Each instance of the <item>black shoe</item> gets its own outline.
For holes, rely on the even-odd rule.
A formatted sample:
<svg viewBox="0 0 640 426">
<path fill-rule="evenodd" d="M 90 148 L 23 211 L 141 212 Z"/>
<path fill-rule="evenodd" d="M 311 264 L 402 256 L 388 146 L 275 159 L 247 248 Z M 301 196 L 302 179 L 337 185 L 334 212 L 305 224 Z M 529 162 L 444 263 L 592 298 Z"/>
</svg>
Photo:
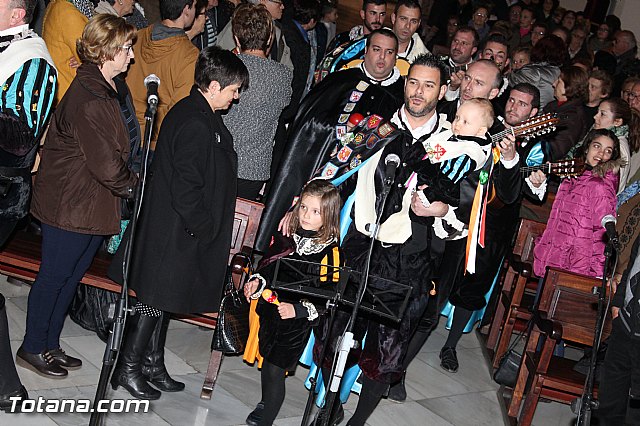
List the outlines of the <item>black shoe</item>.
<svg viewBox="0 0 640 426">
<path fill-rule="evenodd" d="M 21 385 L 19 389 L 15 391 L 0 396 L 0 410 L 10 413 L 16 412 L 20 412 L 20 407 L 22 406 L 22 402 L 26 399 L 28 399 L 28 395 L 27 391 L 25 387 Z M 15 410 L 12 411 L 11 409 L 15 401 L 9 399 L 13 397 L 18 397 L 21 399 L 15 402 L 15 406 Z"/>
<path fill-rule="evenodd" d="M 80 359 L 67 355 L 61 347 L 57 349 L 53 349 L 48 351 L 54 359 L 60 366 L 68 368 L 78 368 L 82 366 L 82 362 Z"/>
<path fill-rule="evenodd" d="M 406 400 L 407 396 L 405 385 L 405 381 L 406 371 L 402 377 L 401 381 L 391 386 L 388 393 L 387 399 L 394 402 L 398 403 L 402 403 Z"/>
<path fill-rule="evenodd" d="M 134 398 L 150 400 L 155 400 L 160 398 L 161 392 L 150 386 L 141 371 L 142 367 L 142 358 L 157 322 L 159 318 L 138 314 L 132 317 L 127 325 L 127 335 L 114 372 L 111 381 L 112 388 L 115 390 L 120 386 L 124 387 Z"/>
<path fill-rule="evenodd" d="M 68 371 L 60 366 L 52 356 L 49 351 L 45 351 L 39 354 L 34 354 L 26 352 L 21 345 L 17 352 L 16 363 L 20 366 L 31 370 L 46 377 L 61 378 L 68 376 Z"/>
<path fill-rule="evenodd" d="M 141 372 L 149 382 L 162 391 L 169 392 L 176 392 L 184 390 L 185 384 L 175 380 L 170 376 L 165 366 L 164 359 L 164 349 L 170 316 L 164 312 L 156 324 L 144 354 Z"/>
<path fill-rule="evenodd" d="M 440 353 L 441 367 L 447 371 L 453 373 L 458 372 L 459 365 L 455 348 L 447 347 L 443 347 Z"/>
<path fill-rule="evenodd" d="M 245 421 L 246 424 L 250 426 L 258 426 L 262 418 L 262 414 L 264 409 L 264 403 L 265 402 L 261 401 L 256 405 L 256 407 L 248 416 Z"/>
<path fill-rule="evenodd" d="M 337 407 L 332 410 L 331 416 L 328 423 L 328 426 L 336 426 L 344 420 L 344 410 L 339 400 L 337 403 Z M 327 415 L 327 411 L 323 407 L 318 413 L 313 421 L 309 426 L 319 426 L 324 424 L 324 420 Z"/>
</svg>

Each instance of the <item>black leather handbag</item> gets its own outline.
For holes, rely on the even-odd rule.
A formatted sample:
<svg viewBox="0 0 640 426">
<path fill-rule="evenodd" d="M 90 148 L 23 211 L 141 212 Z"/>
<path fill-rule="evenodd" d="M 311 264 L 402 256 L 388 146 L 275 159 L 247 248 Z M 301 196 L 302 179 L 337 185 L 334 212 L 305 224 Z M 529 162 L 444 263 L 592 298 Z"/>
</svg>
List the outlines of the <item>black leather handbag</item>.
<svg viewBox="0 0 640 426">
<path fill-rule="evenodd" d="M 211 349 L 217 351 L 219 351 L 226 355 L 242 354 L 244 352 L 249 334 L 249 314 L 250 306 L 243 294 L 244 282 L 244 278 L 248 275 L 244 274 L 240 288 L 236 289 L 229 273 L 218 315 L 217 323 L 214 332 Z"/>
</svg>

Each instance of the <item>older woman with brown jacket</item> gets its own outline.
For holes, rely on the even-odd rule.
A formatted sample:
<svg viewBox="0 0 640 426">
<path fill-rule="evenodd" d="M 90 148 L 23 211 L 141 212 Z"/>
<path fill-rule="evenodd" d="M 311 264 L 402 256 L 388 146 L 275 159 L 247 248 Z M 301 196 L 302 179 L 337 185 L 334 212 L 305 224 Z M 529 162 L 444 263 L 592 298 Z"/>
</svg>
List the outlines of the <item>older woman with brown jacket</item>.
<svg viewBox="0 0 640 426">
<path fill-rule="evenodd" d="M 126 166 L 130 148 L 130 131 L 125 125 L 117 95 L 115 77 L 126 70 L 132 57 L 132 44 L 135 38 L 135 28 L 119 17 L 104 14 L 94 17 L 86 26 L 78 43 L 78 52 L 82 61 L 76 77 L 55 111 L 43 150 L 42 160 L 34 188 L 32 214 L 42 222 L 42 261 L 38 275 L 29 295 L 26 330 L 24 341 L 17 354 L 18 364 L 46 376 L 63 377 L 67 375 L 67 368 L 81 367 L 81 360 L 68 356 L 60 347 L 59 339 L 69 305 L 73 298 L 78 283 L 90 265 L 105 235 L 117 234 L 120 230 L 121 198 L 130 197 L 138 178 Z"/>
</svg>

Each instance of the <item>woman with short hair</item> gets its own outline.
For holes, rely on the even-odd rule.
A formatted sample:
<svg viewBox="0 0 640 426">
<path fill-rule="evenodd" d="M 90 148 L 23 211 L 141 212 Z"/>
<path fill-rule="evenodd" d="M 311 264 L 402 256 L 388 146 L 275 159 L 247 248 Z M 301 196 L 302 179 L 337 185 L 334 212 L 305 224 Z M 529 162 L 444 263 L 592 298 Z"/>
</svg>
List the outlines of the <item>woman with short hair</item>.
<svg viewBox="0 0 640 426">
<path fill-rule="evenodd" d="M 275 135 L 281 113 L 289 103 L 292 91 L 291 84 L 293 75 L 290 69 L 268 57 L 273 40 L 273 21 L 267 9 L 262 5 L 242 4 L 236 10 L 232 19 L 232 29 L 239 52 L 238 56 L 248 69 L 251 82 L 251 86 L 243 93 L 242 103 L 232 105 L 229 112 L 224 118 L 224 122 L 233 136 L 234 146 L 238 155 L 238 197 L 257 200 L 263 185 L 269 179 Z"/>
<path fill-rule="evenodd" d="M 17 363 L 45 376 L 63 377 L 69 374 L 65 368 L 81 367 L 82 361 L 67 355 L 60 347 L 60 337 L 67 311 L 76 291 L 77 284 L 86 272 L 105 236 L 120 233 L 121 198 L 131 198 L 138 177 L 126 166 L 130 149 L 129 131 L 123 121 L 117 95 L 116 76 L 126 71 L 133 56 L 132 45 L 136 37 L 135 28 L 119 17 L 103 14 L 95 17 L 87 24 L 77 44 L 77 50 L 82 62 L 72 83 L 53 115 L 42 153 L 42 157 L 33 192 L 32 213 L 42 224 L 42 259 L 39 273 L 29 295 L 25 338 L 17 353 Z"/>
<path fill-rule="evenodd" d="M 135 307 L 136 314 L 128 319 L 126 336 L 111 382 L 113 388 L 124 387 L 134 398 L 154 400 L 160 398 L 161 392 L 150 386 L 148 381 L 163 391 L 174 392 L 184 389 L 184 384 L 173 380 L 164 368 L 150 377 L 143 374 L 144 358 L 156 326 L 164 312 L 186 314 L 218 311 L 226 275 L 235 211 L 237 160 L 231 135 L 223 123 L 221 115 L 249 84 L 249 75 L 245 66 L 234 54 L 216 47 L 201 50 L 195 66 L 195 83 L 188 96 L 177 103 L 168 113 L 163 121 L 147 184 L 133 247 L 130 281 L 138 301 Z M 159 347 L 158 357 L 162 357 L 167 328 L 163 326 L 158 337 Z"/>
</svg>

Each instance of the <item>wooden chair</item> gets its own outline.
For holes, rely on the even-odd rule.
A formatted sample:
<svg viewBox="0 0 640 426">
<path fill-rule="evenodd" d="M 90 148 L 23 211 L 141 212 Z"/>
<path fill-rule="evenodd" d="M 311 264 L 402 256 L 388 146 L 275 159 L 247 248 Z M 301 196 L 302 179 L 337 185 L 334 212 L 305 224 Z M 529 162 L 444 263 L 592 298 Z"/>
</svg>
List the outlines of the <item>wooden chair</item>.
<svg viewBox="0 0 640 426">
<path fill-rule="evenodd" d="M 512 254 L 496 308 L 486 345 L 491 350 L 495 350 L 493 365 L 496 369 L 500 360 L 508 348 L 513 330 L 518 319 L 527 320 L 530 316 L 527 310 L 520 307 L 525 290 L 527 282 L 536 276 L 533 273 L 533 252 L 534 242 L 544 231 L 546 224 L 526 219 L 522 219 L 520 224 Z"/>
<path fill-rule="evenodd" d="M 516 385 L 508 404 L 508 416 L 512 419 L 518 418 L 517 424 L 527 426 L 531 424 L 539 398 L 543 397 L 559 402 L 567 404 L 582 394 L 585 376 L 573 371 L 574 361 L 553 356 L 554 347 L 559 340 L 588 346 L 592 346 L 597 313 L 597 295 L 593 295 L 593 288 L 600 285 L 602 280 L 548 267 L 544 281 L 539 306 L 534 315 L 534 327 L 528 337 Z M 610 316 L 606 318 L 603 339 L 611 332 Z M 518 417 L 521 401 L 528 385 L 528 390 L 522 411 Z M 544 343 L 541 350 L 537 351 L 541 338 Z"/>
</svg>

